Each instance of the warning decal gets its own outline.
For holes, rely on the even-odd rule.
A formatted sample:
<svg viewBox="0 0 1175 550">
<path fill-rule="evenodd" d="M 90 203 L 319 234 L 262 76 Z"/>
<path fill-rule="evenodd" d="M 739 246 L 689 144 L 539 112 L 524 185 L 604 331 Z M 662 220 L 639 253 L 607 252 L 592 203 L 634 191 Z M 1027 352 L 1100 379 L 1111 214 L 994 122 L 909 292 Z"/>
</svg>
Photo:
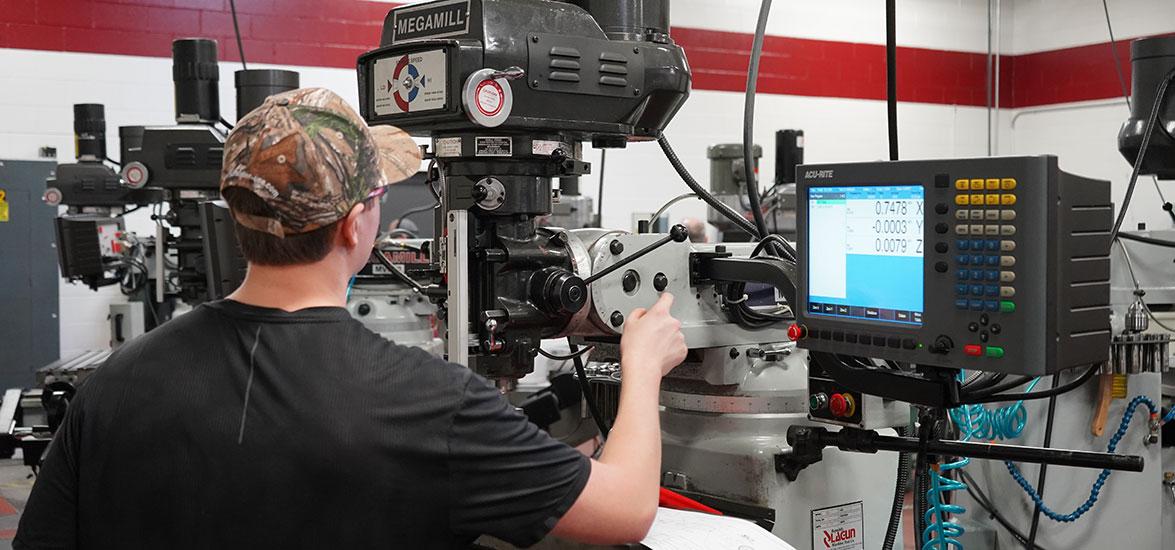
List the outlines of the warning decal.
<svg viewBox="0 0 1175 550">
<path fill-rule="evenodd" d="M 446 107 L 447 85 L 447 58 L 444 50 L 431 50 L 380 59 L 375 62 L 372 74 L 372 79 L 374 90 L 374 110 L 377 115 L 390 115 L 439 109 Z"/>
<path fill-rule="evenodd" d="M 9 206 L 7 200 L 6 191 L 0 188 L 0 222 L 9 222 Z"/>
<path fill-rule="evenodd" d="M 812 548 L 830 550 L 864 550 L 863 515 L 863 503 L 859 501 L 853 503 L 813 510 L 811 511 L 812 533 Z"/>
</svg>

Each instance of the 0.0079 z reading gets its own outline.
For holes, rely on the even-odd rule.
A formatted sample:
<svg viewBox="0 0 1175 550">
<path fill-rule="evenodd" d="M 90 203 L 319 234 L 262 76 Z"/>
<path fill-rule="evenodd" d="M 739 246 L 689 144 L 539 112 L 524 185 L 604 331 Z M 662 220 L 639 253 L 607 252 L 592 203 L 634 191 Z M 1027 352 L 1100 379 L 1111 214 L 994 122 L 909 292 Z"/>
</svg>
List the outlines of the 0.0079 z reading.
<svg viewBox="0 0 1175 550">
<path fill-rule="evenodd" d="M 875 241 L 875 251 L 885 253 L 906 253 L 911 252 L 911 246 L 915 247 L 914 253 L 922 254 L 922 239 L 918 239 L 913 243 L 907 239 L 887 239 L 877 238 Z"/>
</svg>

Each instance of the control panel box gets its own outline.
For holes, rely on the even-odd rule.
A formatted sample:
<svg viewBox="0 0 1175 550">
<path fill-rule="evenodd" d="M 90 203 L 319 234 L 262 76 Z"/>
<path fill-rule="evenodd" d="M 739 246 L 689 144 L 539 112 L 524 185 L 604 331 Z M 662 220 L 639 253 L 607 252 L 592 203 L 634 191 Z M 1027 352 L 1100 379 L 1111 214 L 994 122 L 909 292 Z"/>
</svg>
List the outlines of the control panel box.
<svg viewBox="0 0 1175 550">
<path fill-rule="evenodd" d="M 1113 213 L 1109 182 L 1079 177 L 1059 170 L 1056 156 L 1013 157 L 807 165 L 797 168 L 797 240 L 800 257 L 794 332 L 802 348 L 848 355 L 879 358 L 923 365 L 1033 375 L 1106 361 L 1110 342 L 1109 253 Z"/>
</svg>

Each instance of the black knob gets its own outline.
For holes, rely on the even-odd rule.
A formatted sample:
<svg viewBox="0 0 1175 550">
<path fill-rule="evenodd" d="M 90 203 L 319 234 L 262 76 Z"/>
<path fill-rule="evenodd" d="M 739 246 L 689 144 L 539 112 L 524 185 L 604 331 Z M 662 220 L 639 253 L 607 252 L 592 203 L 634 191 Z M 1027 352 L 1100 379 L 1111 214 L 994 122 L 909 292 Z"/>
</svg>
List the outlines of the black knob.
<svg viewBox="0 0 1175 550">
<path fill-rule="evenodd" d="M 945 273 L 949 269 L 949 265 L 945 262 L 936 262 L 934 267 L 937 272 L 941 273 Z"/>
<path fill-rule="evenodd" d="M 357 308 L 357 313 L 361 316 L 365 316 L 371 313 L 371 305 L 367 303 L 361 303 Z"/>
<path fill-rule="evenodd" d="M 941 223 L 941 222 L 935 225 L 935 231 L 940 234 L 944 234 L 948 232 L 950 228 L 946 223 Z"/>
<path fill-rule="evenodd" d="M 940 334 L 928 348 L 928 351 L 935 354 L 940 354 L 944 355 L 950 352 L 954 347 L 953 340 L 948 336 Z"/>
<path fill-rule="evenodd" d="M 472 198 L 477 202 L 480 202 L 484 200 L 488 197 L 488 190 L 485 186 L 481 184 L 477 184 L 472 188 L 471 193 Z"/>
<path fill-rule="evenodd" d="M 672 226 L 669 233 L 674 242 L 684 242 L 688 239 L 689 235 L 688 229 L 683 224 L 677 224 Z"/>
<path fill-rule="evenodd" d="M 614 255 L 619 255 L 624 251 L 624 247 L 622 243 L 617 240 L 612 240 L 609 246 L 610 252 Z"/>
<path fill-rule="evenodd" d="M 622 288 L 627 293 L 631 293 L 635 291 L 639 284 L 639 274 L 633 270 L 627 270 L 622 277 Z"/>
<path fill-rule="evenodd" d="M 935 248 L 936 252 L 940 253 L 944 253 L 948 252 L 949 248 L 948 244 L 944 242 L 936 243 Z"/>
<path fill-rule="evenodd" d="M 571 314 L 579 311 L 586 304 L 587 295 L 586 286 L 581 278 L 566 270 L 557 268 L 548 268 L 539 274 L 543 279 L 538 298 L 547 311 L 559 314 Z"/>
<path fill-rule="evenodd" d="M 948 205 L 944 203 L 938 203 L 935 207 L 936 213 L 941 215 L 947 213 L 949 209 Z"/>
<path fill-rule="evenodd" d="M 610 317 L 610 322 L 613 327 L 619 327 L 624 321 L 624 317 L 622 313 L 618 311 L 613 311 Z"/>
<path fill-rule="evenodd" d="M 660 292 L 664 291 L 668 284 L 668 279 L 664 273 L 657 273 L 654 277 L 653 281 L 653 285 L 656 291 Z"/>
</svg>

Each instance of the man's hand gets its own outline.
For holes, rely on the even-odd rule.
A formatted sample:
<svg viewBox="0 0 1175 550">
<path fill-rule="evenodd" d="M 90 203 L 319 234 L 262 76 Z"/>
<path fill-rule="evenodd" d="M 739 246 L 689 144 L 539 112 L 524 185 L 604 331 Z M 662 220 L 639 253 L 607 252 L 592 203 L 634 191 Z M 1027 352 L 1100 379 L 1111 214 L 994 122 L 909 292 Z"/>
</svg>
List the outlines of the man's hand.
<svg viewBox="0 0 1175 550">
<path fill-rule="evenodd" d="M 663 376 L 682 362 L 685 358 L 687 350 L 679 321 L 671 316 L 670 311 L 674 298 L 671 293 L 664 293 L 655 305 L 647 310 L 638 308 L 631 312 L 626 323 L 620 345 L 622 358 L 625 366 L 635 367 L 642 370 L 656 368 L 659 376 Z"/>
</svg>

